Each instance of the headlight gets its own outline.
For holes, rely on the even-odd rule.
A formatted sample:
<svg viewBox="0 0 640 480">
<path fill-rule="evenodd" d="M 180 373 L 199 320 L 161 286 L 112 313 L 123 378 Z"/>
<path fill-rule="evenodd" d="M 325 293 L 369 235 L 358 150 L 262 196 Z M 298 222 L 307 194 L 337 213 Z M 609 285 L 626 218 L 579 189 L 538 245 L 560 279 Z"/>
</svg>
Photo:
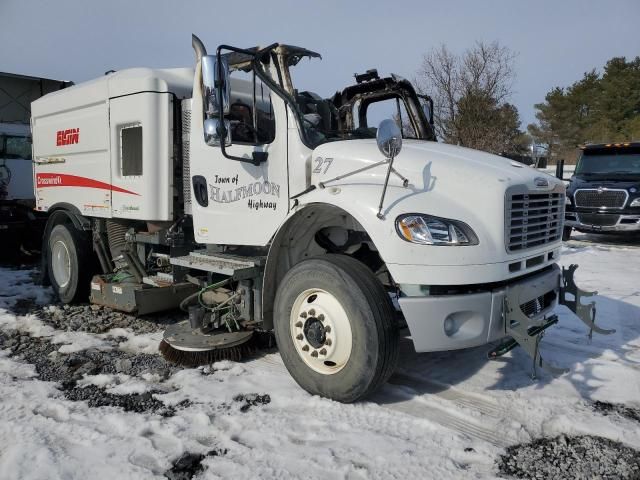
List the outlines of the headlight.
<svg viewBox="0 0 640 480">
<path fill-rule="evenodd" d="M 640 197 L 639 197 L 635 199 L 630 203 L 630 207 L 640 207 Z"/>
<path fill-rule="evenodd" d="M 478 245 L 478 238 L 474 231 L 466 224 L 460 221 L 442 218 L 423 214 L 407 214 L 399 216 L 396 220 L 396 229 L 401 238 L 405 240 L 413 243 L 429 245 Z"/>
</svg>

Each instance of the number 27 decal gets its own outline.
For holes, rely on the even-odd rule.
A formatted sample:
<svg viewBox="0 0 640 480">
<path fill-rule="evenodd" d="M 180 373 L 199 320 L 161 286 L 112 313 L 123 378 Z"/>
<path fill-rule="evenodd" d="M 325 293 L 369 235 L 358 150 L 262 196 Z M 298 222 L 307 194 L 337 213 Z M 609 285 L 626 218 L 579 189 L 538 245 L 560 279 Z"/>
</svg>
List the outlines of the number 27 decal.
<svg viewBox="0 0 640 480">
<path fill-rule="evenodd" d="M 319 173 L 326 174 L 331 165 L 333 161 L 333 158 L 326 158 L 324 159 L 320 157 L 315 158 L 316 165 L 314 169 L 313 168 L 313 173 Z M 324 166 L 324 171 L 323 169 Z"/>
</svg>

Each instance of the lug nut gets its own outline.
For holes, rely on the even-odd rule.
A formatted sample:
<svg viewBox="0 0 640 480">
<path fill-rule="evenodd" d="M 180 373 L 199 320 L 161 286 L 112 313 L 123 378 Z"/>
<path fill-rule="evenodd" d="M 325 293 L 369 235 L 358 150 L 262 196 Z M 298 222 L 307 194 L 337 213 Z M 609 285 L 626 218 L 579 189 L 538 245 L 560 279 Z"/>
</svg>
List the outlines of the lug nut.
<svg viewBox="0 0 640 480">
<path fill-rule="evenodd" d="M 332 344 L 332 343 L 331 339 L 326 339 L 325 341 L 325 345 L 327 346 L 331 346 Z"/>
<path fill-rule="evenodd" d="M 307 317 L 307 313 L 306 312 L 302 312 L 300 315 L 301 318 L 305 318 Z"/>
<path fill-rule="evenodd" d="M 320 355 L 325 355 L 327 354 L 327 350 L 324 348 L 319 351 Z"/>
<path fill-rule="evenodd" d="M 302 348 L 302 350 L 306 352 L 307 351 L 309 350 L 309 346 L 308 345 L 304 345 Z"/>
<path fill-rule="evenodd" d="M 314 309 L 310 309 L 309 311 L 309 315 L 314 316 L 315 316 L 315 311 Z"/>
<path fill-rule="evenodd" d="M 329 333 L 331 332 L 331 328 L 330 326 L 326 326 L 325 329 L 325 333 Z"/>
<path fill-rule="evenodd" d="M 312 357 L 318 357 L 318 353 L 315 349 L 311 354 Z"/>
<path fill-rule="evenodd" d="M 323 314 L 319 314 L 321 315 L 318 315 L 317 319 L 322 322 L 322 320 L 323 322 L 325 318 Z"/>
<path fill-rule="evenodd" d="M 304 335 L 302 334 L 298 334 L 296 337 L 297 340 L 302 340 L 304 339 Z"/>
<path fill-rule="evenodd" d="M 299 321 L 294 325 L 298 328 L 302 328 L 303 327 L 303 323 L 300 321 Z"/>
</svg>

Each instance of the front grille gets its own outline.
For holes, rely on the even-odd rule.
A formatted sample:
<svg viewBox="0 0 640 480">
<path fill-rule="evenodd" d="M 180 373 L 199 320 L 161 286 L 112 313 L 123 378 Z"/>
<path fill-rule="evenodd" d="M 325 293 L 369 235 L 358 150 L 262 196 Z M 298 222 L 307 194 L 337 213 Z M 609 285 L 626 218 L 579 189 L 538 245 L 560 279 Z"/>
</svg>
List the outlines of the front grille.
<svg viewBox="0 0 640 480">
<path fill-rule="evenodd" d="M 555 299 L 556 295 L 554 291 L 550 291 L 543 295 L 533 299 L 525 303 L 520 305 L 521 310 L 527 317 L 532 318 L 538 315 L 542 312 L 550 307 Z"/>
<path fill-rule="evenodd" d="M 564 192 L 557 192 L 543 193 L 532 192 L 528 193 L 513 193 L 507 195 L 506 210 L 506 245 L 509 252 L 520 251 L 540 246 L 557 241 L 561 238 L 565 196 Z"/>
<path fill-rule="evenodd" d="M 613 226 L 617 224 L 620 216 L 619 215 L 603 214 L 590 214 L 578 213 L 579 222 L 586 225 L 599 226 Z"/>
<path fill-rule="evenodd" d="M 588 189 L 581 189 L 576 192 L 575 197 L 575 204 L 577 207 L 592 208 L 623 208 L 628 195 L 626 190 Z"/>
</svg>

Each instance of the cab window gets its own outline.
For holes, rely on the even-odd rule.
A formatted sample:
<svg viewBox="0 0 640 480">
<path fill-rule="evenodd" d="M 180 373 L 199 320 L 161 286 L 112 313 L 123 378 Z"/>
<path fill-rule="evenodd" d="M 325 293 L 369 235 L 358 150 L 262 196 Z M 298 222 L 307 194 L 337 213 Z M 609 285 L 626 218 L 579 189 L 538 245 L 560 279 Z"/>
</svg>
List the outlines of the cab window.
<svg viewBox="0 0 640 480">
<path fill-rule="evenodd" d="M 230 76 L 231 88 L 229 113 L 225 118 L 230 121 L 231 139 L 232 143 L 247 144 L 269 144 L 275 139 L 275 117 L 271 100 L 270 89 L 257 78 L 253 77 L 253 72 L 233 71 Z M 255 106 L 254 103 L 254 90 L 255 92 Z"/>
<path fill-rule="evenodd" d="M 0 136 L 0 158 L 11 159 L 18 159 L 31 160 L 31 143 L 30 138 L 18 136 Z"/>
<path fill-rule="evenodd" d="M 416 132 L 411 122 L 403 99 L 399 97 L 395 97 L 366 103 L 364 102 L 358 102 L 355 106 L 361 110 L 358 114 L 354 115 L 354 122 L 356 122 L 356 128 L 372 128 L 376 129 L 381 121 L 389 118 L 394 119 L 401 129 L 403 138 L 417 138 Z"/>
</svg>

